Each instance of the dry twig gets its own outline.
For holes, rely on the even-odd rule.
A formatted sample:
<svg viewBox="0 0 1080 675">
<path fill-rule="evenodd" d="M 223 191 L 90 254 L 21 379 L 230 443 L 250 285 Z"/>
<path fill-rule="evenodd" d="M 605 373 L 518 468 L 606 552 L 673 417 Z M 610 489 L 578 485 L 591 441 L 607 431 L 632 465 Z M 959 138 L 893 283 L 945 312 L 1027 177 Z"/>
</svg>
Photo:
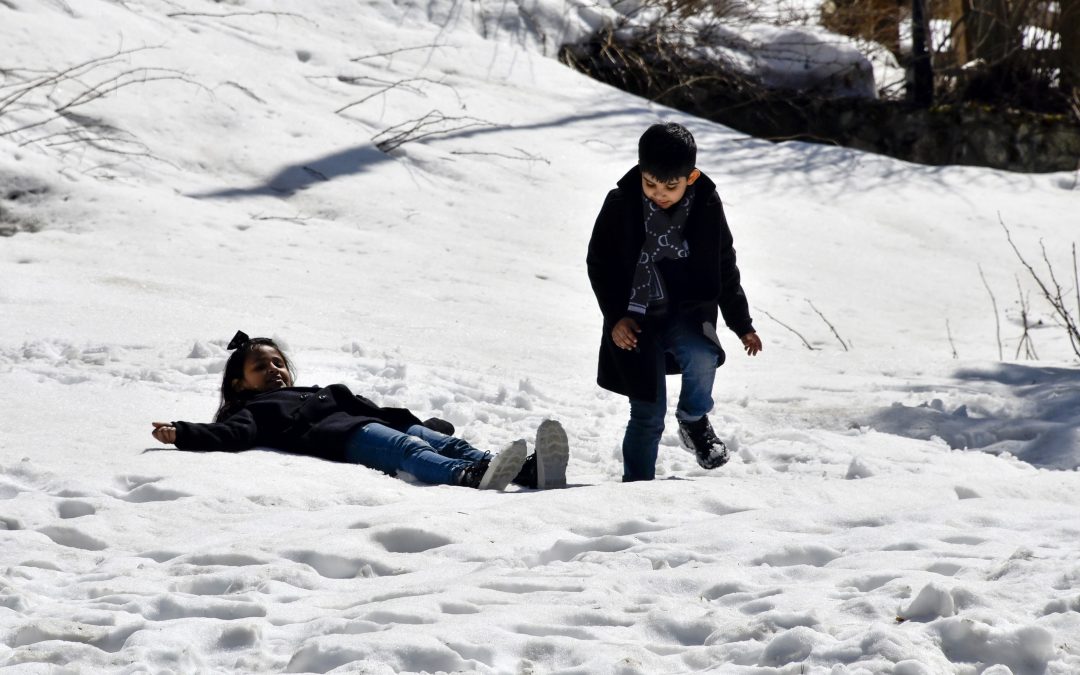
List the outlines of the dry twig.
<svg viewBox="0 0 1080 675">
<path fill-rule="evenodd" d="M 777 323 L 797 336 L 808 350 L 815 351 L 816 349 L 796 330 L 782 322 L 765 310 L 761 310 L 765 315 Z"/>
<path fill-rule="evenodd" d="M 403 122 L 388 128 L 371 138 L 382 152 L 388 153 L 406 143 L 474 128 L 495 125 L 487 121 L 467 116 L 447 116 L 438 110 L 433 110 L 421 117 Z"/>
<path fill-rule="evenodd" d="M 807 302 L 816 314 L 824 321 L 845 351 L 849 351 L 849 346 L 841 337 L 834 326 L 814 305 L 808 298 Z"/>
</svg>

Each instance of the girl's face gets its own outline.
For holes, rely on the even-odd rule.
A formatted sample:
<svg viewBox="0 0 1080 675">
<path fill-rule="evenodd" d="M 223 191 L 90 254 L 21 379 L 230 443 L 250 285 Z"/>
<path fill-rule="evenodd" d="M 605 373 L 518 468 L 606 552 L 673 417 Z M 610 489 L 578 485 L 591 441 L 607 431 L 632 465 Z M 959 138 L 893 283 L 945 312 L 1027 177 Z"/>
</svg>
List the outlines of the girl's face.
<svg viewBox="0 0 1080 675">
<path fill-rule="evenodd" d="M 244 390 L 262 392 L 292 386 L 292 377 L 286 365 L 285 359 L 278 350 L 268 345 L 257 345 L 247 356 L 244 365 L 244 375 L 243 380 L 237 380 L 234 385 L 237 390 Z"/>
</svg>

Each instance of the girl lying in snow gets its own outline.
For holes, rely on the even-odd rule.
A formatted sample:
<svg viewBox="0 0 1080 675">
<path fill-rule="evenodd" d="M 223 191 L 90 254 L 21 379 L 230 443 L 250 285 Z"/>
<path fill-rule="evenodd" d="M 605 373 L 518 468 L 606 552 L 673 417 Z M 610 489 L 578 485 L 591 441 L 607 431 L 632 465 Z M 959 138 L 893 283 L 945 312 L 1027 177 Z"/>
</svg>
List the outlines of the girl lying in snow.
<svg viewBox="0 0 1080 675">
<path fill-rule="evenodd" d="M 363 397 L 354 395 L 345 385 L 294 387 L 292 365 L 281 349 L 270 338 L 250 338 L 239 330 L 227 348 L 233 351 L 226 364 L 221 385 L 221 403 L 213 423 L 153 422 L 155 440 L 189 451 L 240 451 L 259 446 L 337 461 L 359 464 L 394 475 L 400 469 L 427 483 L 456 485 L 482 489 L 503 489 L 511 482 L 530 488 L 564 487 L 568 452 L 567 436 L 558 421 L 545 420 L 537 430 L 535 453 L 527 458 L 525 440 L 516 440 L 494 457 L 453 436 L 453 425 L 435 418 L 422 422 L 405 408 L 384 408 Z"/>
</svg>

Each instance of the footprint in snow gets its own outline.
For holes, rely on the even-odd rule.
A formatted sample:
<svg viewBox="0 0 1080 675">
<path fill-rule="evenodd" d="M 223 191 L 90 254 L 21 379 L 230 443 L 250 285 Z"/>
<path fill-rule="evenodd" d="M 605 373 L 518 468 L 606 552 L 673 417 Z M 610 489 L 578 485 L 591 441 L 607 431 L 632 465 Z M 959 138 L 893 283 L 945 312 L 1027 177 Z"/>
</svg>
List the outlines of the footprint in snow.
<svg viewBox="0 0 1080 675">
<path fill-rule="evenodd" d="M 840 587 L 853 587 L 864 593 L 870 592 L 884 586 L 890 582 L 902 577 L 897 574 L 871 574 L 859 577 L 841 583 Z"/>
<path fill-rule="evenodd" d="M 786 546 L 783 550 L 767 554 L 754 560 L 753 565 L 769 565 L 775 567 L 806 565 L 821 567 L 842 556 L 841 552 L 824 545 L 810 544 Z"/>
<path fill-rule="evenodd" d="M 562 593 L 580 593 L 586 590 L 584 586 L 576 585 L 563 585 L 547 584 L 525 581 L 504 580 L 506 581 L 495 581 L 480 585 L 480 588 L 516 594 L 525 594 L 551 592 Z"/>
<path fill-rule="evenodd" d="M 562 539 L 557 541 L 550 549 L 541 553 L 537 557 L 538 564 L 543 565 L 558 561 L 565 562 L 572 561 L 580 555 L 593 552 L 612 553 L 623 551 L 632 547 L 636 542 L 626 538 L 608 535 L 579 541 Z"/>
<path fill-rule="evenodd" d="M 451 544 L 453 540 L 441 535 L 413 528 L 397 528 L 383 532 L 379 532 L 372 535 L 373 539 L 384 547 L 389 553 L 419 553 Z"/>
<path fill-rule="evenodd" d="M 38 530 L 58 545 L 90 551 L 100 551 L 108 548 L 108 544 L 105 542 L 74 528 L 50 526 Z"/>
<path fill-rule="evenodd" d="M 92 505 L 86 502 L 74 500 L 65 500 L 57 503 L 57 513 L 61 519 L 70 519 L 96 514 L 96 508 Z"/>
<path fill-rule="evenodd" d="M 393 576 L 407 573 L 406 570 L 391 567 L 377 561 L 345 557 L 336 555 L 304 550 L 288 551 L 281 554 L 285 558 L 297 563 L 308 565 L 324 578 L 337 579 L 350 579 L 359 577 Z"/>
<path fill-rule="evenodd" d="M 151 484 L 147 484 L 138 487 L 126 493 L 112 493 L 117 498 L 132 503 L 144 503 L 170 501 L 192 496 L 190 493 L 160 487 Z"/>
<path fill-rule="evenodd" d="M 239 567 L 265 565 L 268 561 L 248 555 L 239 553 L 212 553 L 210 554 L 198 554 L 192 555 L 182 562 L 195 566 L 216 566 Z M 170 555 L 166 552 L 162 552 L 163 555 Z"/>
<path fill-rule="evenodd" d="M 164 479 L 160 476 L 120 475 L 114 478 L 114 483 L 118 485 L 119 489 L 106 491 L 112 496 L 131 503 L 142 503 L 166 501 L 171 501 L 192 495 L 188 493 L 161 487 L 155 484 Z"/>
<path fill-rule="evenodd" d="M 224 620 L 264 617 L 268 614 L 266 608 L 260 604 L 250 602 L 200 598 L 177 598 L 173 596 L 162 596 L 156 600 L 145 614 L 146 618 L 158 621 L 165 621 L 186 618 L 210 618 Z"/>
<path fill-rule="evenodd" d="M 618 523 L 613 526 L 605 525 L 571 528 L 573 533 L 589 537 L 596 537 L 606 535 L 629 536 L 643 533 L 659 531 L 669 529 L 669 526 L 645 520 L 631 520 Z"/>
</svg>

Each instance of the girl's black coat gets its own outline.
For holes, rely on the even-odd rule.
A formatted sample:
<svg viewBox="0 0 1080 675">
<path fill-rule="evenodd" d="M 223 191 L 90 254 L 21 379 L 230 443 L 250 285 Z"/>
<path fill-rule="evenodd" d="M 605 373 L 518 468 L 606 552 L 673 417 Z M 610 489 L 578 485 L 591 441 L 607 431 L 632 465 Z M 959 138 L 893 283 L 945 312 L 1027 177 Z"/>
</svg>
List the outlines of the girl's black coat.
<svg viewBox="0 0 1080 675">
<path fill-rule="evenodd" d="M 354 431 L 370 423 L 377 422 L 400 431 L 421 423 L 409 410 L 401 408 L 382 408 L 365 398 L 353 394 L 343 383 L 326 387 L 291 387 L 266 392 L 253 397 L 240 409 L 221 422 L 205 423 L 173 422 L 176 429 L 176 447 L 182 450 L 201 451 L 240 451 L 260 446 L 337 461 L 345 461 L 345 442 Z"/>
<path fill-rule="evenodd" d="M 597 383 L 603 388 L 640 400 L 653 401 L 656 397 L 657 376 L 651 355 L 656 347 L 647 324 L 643 327 L 637 351 L 622 350 L 610 338 L 614 325 L 626 316 L 633 277 L 645 236 L 640 169 L 636 166 L 617 182 L 617 188 L 609 192 L 595 223 L 587 255 L 588 274 L 604 320 L 599 356 Z M 714 182 L 702 174 L 695 183 L 696 197 L 683 230 L 691 254 L 688 259 L 690 282 L 675 312 L 698 325 L 714 340 L 719 308 L 728 327 L 740 337 L 754 331 L 736 260 L 732 237 Z M 676 363 L 668 358 L 667 369 L 668 374 L 680 372 Z M 724 362 L 723 349 L 717 344 L 720 356 L 718 365 Z"/>
</svg>

